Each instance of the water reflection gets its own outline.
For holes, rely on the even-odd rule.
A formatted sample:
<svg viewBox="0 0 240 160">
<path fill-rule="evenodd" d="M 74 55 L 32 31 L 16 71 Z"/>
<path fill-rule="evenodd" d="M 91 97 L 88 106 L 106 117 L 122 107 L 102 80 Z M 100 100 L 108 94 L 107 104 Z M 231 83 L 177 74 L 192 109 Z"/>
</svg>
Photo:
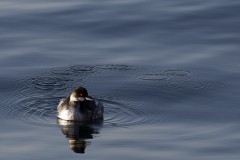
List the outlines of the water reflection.
<svg viewBox="0 0 240 160">
<path fill-rule="evenodd" d="M 77 122 L 72 122 L 59 119 L 58 120 L 58 124 L 60 127 L 62 132 L 69 140 L 69 145 L 70 149 L 74 151 L 75 153 L 79 153 L 81 154 L 85 153 L 85 148 L 91 144 L 91 139 L 95 138 L 94 137 L 94 135 L 101 133 L 99 132 L 102 127 L 102 121 L 91 123 L 85 124 Z"/>
</svg>

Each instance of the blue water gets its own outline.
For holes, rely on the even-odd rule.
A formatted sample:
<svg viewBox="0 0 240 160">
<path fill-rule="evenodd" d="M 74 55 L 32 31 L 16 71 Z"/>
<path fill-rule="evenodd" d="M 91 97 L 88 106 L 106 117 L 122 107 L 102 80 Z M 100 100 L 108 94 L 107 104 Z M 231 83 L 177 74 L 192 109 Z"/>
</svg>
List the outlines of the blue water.
<svg viewBox="0 0 240 160">
<path fill-rule="evenodd" d="M 240 2 L 236 1 L 210 0 L 147 0 L 98 1 L 74 0 L 65 1 L 61 0 L 0 0 L 0 141 L 0 159 L 17 159 L 21 160 L 44 159 L 126 159 L 137 160 L 154 159 L 178 160 L 227 159 L 236 160 L 240 158 L 240 102 L 239 98 L 240 92 L 240 54 L 240 27 L 239 16 Z M 72 90 L 81 85 L 85 86 L 90 94 L 101 101 L 105 107 L 104 122 L 97 124 L 77 125 L 60 123 L 56 118 L 56 107 L 60 99 L 68 95 Z"/>
</svg>

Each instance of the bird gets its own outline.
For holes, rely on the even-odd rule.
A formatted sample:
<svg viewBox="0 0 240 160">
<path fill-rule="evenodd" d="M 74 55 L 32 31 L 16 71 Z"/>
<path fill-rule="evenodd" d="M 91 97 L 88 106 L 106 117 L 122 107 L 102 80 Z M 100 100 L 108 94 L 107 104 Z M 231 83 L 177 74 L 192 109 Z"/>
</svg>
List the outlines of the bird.
<svg viewBox="0 0 240 160">
<path fill-rule="evenodd" d="M 65 98 L 61 99 L 57 107 L 57 118 L 68 121 L 75 121 L 86 122 L 91 121 L 102 120 L 103 118 L 104 108 L 102 103 L 98 100 L 88 95 L 88 93 L 87 89 L 81 86 L 72 91 L 70 95 Z"/>
</svg>

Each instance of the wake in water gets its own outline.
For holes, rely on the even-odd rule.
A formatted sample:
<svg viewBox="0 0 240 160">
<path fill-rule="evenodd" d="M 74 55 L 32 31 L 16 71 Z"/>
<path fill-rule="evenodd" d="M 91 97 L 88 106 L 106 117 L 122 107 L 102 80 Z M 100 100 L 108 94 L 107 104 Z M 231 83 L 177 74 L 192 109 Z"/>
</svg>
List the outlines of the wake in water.
<svg viewBox="0 0 240 160">
<path fill-rule="evenodd" d="M 86 66 L 79 65 L 77 66 L 69 66 L 71 67 L 53 69 L 48 72 L 43 74 L 36 77 L 32 77 L 25 79 L 14 81 L 14 86 L 15 90 L 8 95 L 5 99 L 1 101 L 2 105 L 2 109 L 9 114 L 9 117 L 29 123 L 37 125 L 50 126 L 56 125 L 56 107 L 59 102 L 61 98 L 65 97 L 71 90 L 77 86 L 82 85 L 86 85 L 89 79 L 93 77 L 93 75 L 97 73 L 109 71 L 122 72 L 126 72 L 129 70 L 133 70 L 136 68 L 131 66 L 123 65 L 108 65 Z M 105 105 L 109 107 L 109 104 L 113 103 L 117 103 L 103 98 L 100 100 L 104 101 Z M 106 114 L 109 113 L 107 108 Z M 98 99 L 97 95 L 94 97 Z"/>
<path fill-rule="evenodd" d="M 190 92 L 193 94 L 215 87 L 219 87 L 223 85 L 223 83 L 211 81 L 203 83 L 193 81 L 191 78 L 192 73 L 187 71 L 179 70 L 168 70 L 149 73 L 145 73 L 144 69 L 126 65 L 103 65 L 89 66 L 77 65 L 64 68 L 58 68 L 52 69 L 48 72 L 38 76 L 19 80 L 13 82 L 15 90 L 11 92 L 3 99 L 1 101 L 2 110 L 9 115 L 8 117 L 24 121 L 31 124 L 45 126 L 56 126 L 56 108 L 61 98 L 65 97 L 74 88 L 81 85 L 87 86 L 91 84 L 93 86 L 99 86 L 102 88 L 95 91 L 100 91 L 100 94 L 93 96 L 104 104 L 104 125 L 126 127 L 140 125 L 155 125 L 167 121 L 166 117 L 163 114 L 163 110 L 158 103 L 154 103 L 159 95 L 166 106 L 166 99 L 172 102 L 171 103 L 181 99 L 184 93 Z M 122 83 L 126 81 L 127 85 L 124 89 L 124 84 L 120 85 L 124 91 L 118 89 L 118 83 Z M 116 84 L 111 84 L 107 81 L 116 82 Z M 152 102 L 144 104 L 144 103 L 150 101 Z M 151 82 L 148 84 L 145 82 Z"/>
</svg>

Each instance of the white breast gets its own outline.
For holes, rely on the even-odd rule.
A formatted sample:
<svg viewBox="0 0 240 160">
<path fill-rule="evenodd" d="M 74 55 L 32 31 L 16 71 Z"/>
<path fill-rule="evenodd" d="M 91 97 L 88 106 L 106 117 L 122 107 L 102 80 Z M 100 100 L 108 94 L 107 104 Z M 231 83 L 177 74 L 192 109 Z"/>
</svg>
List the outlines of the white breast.
<svg viewBox="0 0 240 160">
<path fill-rule="evenodd" d="M 64 120 L 73 120 L 71 121 L 75 120 L 73 121 L 77 120 L 78 121 L 83 119 L 83 115 L 80 113 L 79 109 L 79 105 L 74 106 L 70 107 L 65 107 L 61 106 L 64 104 L 60 102 L 59 106 L 58 107 L 58 112 L 57 117 Z"/>
</svg>

